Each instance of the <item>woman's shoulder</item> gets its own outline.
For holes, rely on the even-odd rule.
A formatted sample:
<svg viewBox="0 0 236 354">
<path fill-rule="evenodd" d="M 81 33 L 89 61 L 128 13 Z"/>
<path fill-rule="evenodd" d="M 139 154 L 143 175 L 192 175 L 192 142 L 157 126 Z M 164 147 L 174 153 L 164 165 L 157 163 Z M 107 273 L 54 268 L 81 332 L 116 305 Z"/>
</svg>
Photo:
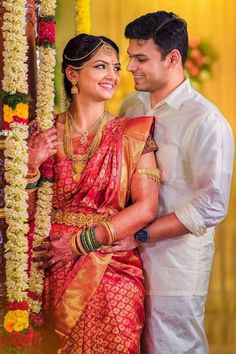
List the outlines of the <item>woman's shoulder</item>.
<svg viewBox="0 0 236 354">
<path fill-rule="evenodd" d="M 143 140 L 146 140 L 147 136 L 153 131 L 155 122 L 155 117 L 153 116 L 139 116 L 135 117 L 131 117 L 133 118 L 125 117 L 124 118 L 124 134 L 136 138 Z"/>
</svg>

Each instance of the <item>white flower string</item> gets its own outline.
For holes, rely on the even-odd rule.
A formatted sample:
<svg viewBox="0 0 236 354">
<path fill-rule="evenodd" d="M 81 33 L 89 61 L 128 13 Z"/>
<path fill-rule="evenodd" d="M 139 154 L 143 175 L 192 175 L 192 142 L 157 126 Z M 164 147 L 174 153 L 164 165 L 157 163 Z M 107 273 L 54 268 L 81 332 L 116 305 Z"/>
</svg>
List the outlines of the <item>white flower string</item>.
<svg viewBox="0 0 236 354">
<path fill-rule="evenodd" d="M 56 0 L 41 0 L 40 7 L 40 14 L 38 35 L 39 47 L 39 63 L 37 91 L 37 120 L 42 131 L 43 131 L 53 126 L 54 122 L 54 117 L 53 113 L 54 109 L 54 73 L 56 61 L 55 58 L 55 18 Z M 48 236 L 50 231 L 51 226 L 52 190 L 52 182 L 45 179 L 38 190 L 37 201 L 37 206 L 35 220 L 35 226 L 33 242 L 33 247 L 38 246 L 42 243 L 44 238 Z M 32 314 L 40 314 L 42 309 L 42 297 L 44 277 L 44 271 L 38 269 L 38 263 L 32 262 L 29 284 L 30 288 L 29 303 Z M 33 251 L 33 258 L 37 256 L 37 253 Z"/>
<path fill-rule="evenodd" d="M 3 26 L 2 26 L 4 46 L 3 55 L 3 79 L 2 84 L 3 90 L 2 94 L 4 126 L 9 132 L 5 141 L 5 149 L 4 153 L 5 157 L 4 165 L 6 185 L 5 190 L 5 214 L 8 227 L 6 232 L 7 240 L 5 247 L 6 271 L 6 281 L 8 305 L 6 314 L 4 320 L 4 328 L 8 334 L 10 346 L 14 346 L 11 342 L 11 337 L 15 340 L 21 336 L 27 338 L 29 326 L 28 297 L 28 242 L 27 238 L 28 226 L 27 222 L 28 220 L 27 205 L 28 195 L 25 189 L 27 182 L 26 178 L 27 172 L 27 145 L 28 129 L 27 125 L 28 119 L 28 104 L 29 98 L 28 94 L 27 73 L 27 51 L 26 26 L 26 14 L 27 4 L 26 0 L 6 0 L 2 2 L 5 9 L 3 16 Z"/>
</svg>

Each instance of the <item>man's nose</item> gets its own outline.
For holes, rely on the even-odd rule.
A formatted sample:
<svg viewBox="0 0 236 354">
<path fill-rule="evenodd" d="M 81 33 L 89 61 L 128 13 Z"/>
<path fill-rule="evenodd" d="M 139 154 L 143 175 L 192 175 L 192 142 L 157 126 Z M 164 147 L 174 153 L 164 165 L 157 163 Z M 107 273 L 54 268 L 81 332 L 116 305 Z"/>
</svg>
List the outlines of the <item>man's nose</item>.
<svg viewBox="0 0 236 354">
<path fill-rule="evenodd" d="M 127 71 L 129 72 L 133 72 L 137 70 L 137 66 L 134 60 L 135 59 L 130 59 L 130 60 L 127 66 Z"/>
</svg>

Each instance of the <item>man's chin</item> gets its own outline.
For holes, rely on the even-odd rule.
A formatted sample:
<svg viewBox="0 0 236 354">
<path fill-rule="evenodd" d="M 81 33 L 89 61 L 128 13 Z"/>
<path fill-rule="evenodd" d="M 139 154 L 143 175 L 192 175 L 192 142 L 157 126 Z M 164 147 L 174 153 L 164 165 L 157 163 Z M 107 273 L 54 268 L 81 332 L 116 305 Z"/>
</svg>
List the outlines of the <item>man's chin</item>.
<svg viewBox="0 0 236 354">
<path fill-rule="evenodd" d="M 134 87 L 136 91 L 148 92 L 148 90 L 144 87 L 140 86 L 142 85 L 135 84 Z"/>
</svg>

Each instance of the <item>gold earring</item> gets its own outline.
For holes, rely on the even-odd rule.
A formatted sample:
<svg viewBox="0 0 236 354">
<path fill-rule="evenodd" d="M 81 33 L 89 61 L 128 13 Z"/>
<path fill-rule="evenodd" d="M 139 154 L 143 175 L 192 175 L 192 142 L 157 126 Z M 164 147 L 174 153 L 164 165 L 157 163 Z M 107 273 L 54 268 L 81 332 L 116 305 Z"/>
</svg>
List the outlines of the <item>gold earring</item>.
<svg viewBox="0 0 236 354">
<path fill-rule="evenodd" d="M 77 86 L 77 82 L 75 81 L 74 81 L 70 84 L 72 84 L 71 90 L 71 94 L 73 95 L 77 95 L 79 92 L 79 90 Z"/>
</svg>

